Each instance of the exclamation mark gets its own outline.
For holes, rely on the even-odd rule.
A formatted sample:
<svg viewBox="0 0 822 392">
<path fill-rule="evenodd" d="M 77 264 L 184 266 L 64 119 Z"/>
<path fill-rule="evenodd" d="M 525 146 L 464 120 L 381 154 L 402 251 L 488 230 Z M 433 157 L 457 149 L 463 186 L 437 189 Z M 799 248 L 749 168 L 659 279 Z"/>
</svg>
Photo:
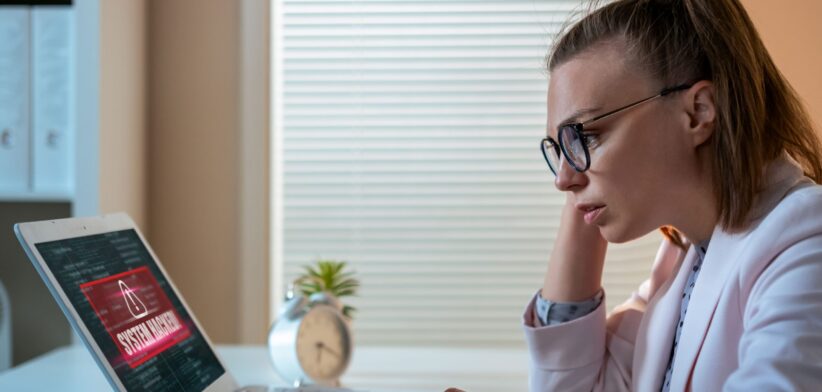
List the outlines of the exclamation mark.
<svg viewBox="0 0 822 392">
<path fill-rule="evenodd" d="M 132 316 L 138 319 L 143 317 L 147 315 L 148 311 L 143 302 L 132 291 L 122 280 L 118 280 L 119 287 L 126 303 L 128 309 Z"/>
</svg>

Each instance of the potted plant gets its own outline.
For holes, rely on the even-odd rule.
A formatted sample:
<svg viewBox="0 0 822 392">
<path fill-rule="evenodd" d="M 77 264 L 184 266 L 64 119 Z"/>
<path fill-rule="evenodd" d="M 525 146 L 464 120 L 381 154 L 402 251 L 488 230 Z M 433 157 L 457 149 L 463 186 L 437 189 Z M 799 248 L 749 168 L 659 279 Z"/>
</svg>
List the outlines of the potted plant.
<svg viewBox="0 0 822 392">
<path fill-rule="evenodd" d="M 347 264 L 345 261 L 325 260 L 317 260 L 315 265 L 304 266 L 304 272 L 299 276 L 295 282 L 300 292 L 307 298 L 316 293 L 328 293 L 339 299 L 346 296 L 355 296 L 360 285 L 359 281 L 353 278 L 354 271 L 347 271 L 345 268 Z M 342 307 L 342 314 L 350 321 L 356 309 L 348 305 Z"/>
</svg>

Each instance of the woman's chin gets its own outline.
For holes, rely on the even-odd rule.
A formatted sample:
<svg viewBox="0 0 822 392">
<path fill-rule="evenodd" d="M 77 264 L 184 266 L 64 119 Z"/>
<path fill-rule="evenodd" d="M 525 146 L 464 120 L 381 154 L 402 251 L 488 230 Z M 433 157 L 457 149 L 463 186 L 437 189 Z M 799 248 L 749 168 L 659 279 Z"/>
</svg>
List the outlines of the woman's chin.
<svg viewBox="0 0 822 392">
<path fill-rule="evenodd" d="M 612 224 L 606 224 L 599 227 L 600 233 L 607 242 L 615 244 L 622 244 L 634 240 L 643 236 L 645 234 L 638 233 L 634 230 L 630 230 L 624 227 L 620 227 Z"/>
</svg>

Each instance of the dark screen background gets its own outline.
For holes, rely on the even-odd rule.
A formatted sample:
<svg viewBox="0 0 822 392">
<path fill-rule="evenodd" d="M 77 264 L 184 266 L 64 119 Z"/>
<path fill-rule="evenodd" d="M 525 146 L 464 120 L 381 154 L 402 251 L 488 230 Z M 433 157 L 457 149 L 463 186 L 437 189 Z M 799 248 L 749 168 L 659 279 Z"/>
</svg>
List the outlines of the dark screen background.
<svg viewBox="0 0 822 392">
<path fill-rule="evenodd" d="M 225 372 L 198 329 L 152 258 L 137 234 L 133 229 L 42 243 L 35 245 L 96 342 L 128 391 L 202 391 Z M 133 369 L 125 362 L 109 334 L 80 289 L 81 284 L 144 266 L 149 269 L 191 333 L 189 337 Z"/>
</svg>

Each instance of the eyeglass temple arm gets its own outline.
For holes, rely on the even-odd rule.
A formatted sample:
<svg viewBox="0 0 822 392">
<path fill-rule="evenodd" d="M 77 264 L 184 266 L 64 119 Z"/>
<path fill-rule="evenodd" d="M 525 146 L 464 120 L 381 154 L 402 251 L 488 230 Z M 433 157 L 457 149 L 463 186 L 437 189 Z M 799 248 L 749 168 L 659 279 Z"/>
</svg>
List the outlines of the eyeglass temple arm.
<svg viewBox="0 0 822 392">
<path fill-rule="evenodd" d="M 626 110 L 641 104 L 650 100 L 664 96 L 674 92 L 690 88 L 693 84 L 684 84 L 676 86 L 667 88 L 662 90 L 657 94 L 627 105 L 613 110 L 590 119 L 582 123 L 582 125 L 586 125 L 591 123 L 605 118 L 624 110 Z"/>
<path fill-rule="evenodd" d="M 687 83 L 667 88 L 664 89 L 660 91 L 659 96 L 664 96 L 674 92 L 691 88 L 694 85 L 691 83 Z"/>
</svg>

